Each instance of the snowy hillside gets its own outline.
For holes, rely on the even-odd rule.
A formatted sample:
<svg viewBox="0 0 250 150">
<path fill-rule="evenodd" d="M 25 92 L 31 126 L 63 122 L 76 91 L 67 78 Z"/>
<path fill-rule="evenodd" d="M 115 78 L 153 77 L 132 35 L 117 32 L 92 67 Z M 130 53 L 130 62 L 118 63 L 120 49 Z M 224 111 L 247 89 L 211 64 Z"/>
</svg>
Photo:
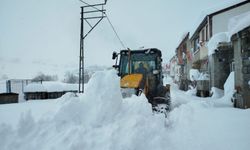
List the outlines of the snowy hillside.
<svg viewBox="0 0 250 150">
<path fill-rule="evenodd" d="M 70 93 L 66 94 L 61 99 L 46 101 L 31 101 L 19 104 L 12 104 L 0 105 L 0 150 L 7 150 L 15 149 L 26 150 L 41 149 L 90 150 L 163 150 L 167 149 L 174 150 L 218 150 L 248 150 L 250 146 L 249 140 L 250 136 L 249 126 L 250 122 L 250 109 L 244 110 L 236 109 L 231 106 L 230 100 L 226 97 L 220 99 L 202 98 L 187 95 L 186 93 L 178 90 L 176 85 L 172 84 L 171 89 L 172 102 L 174 107 L 167 119 L 162 115 L 152 114 L 151 107 L 145 96 L 122 99 L 119 86 L 119 79 L 114 70 L 95 73 L 86 87 L 85 94 L 76 96 Z M 166 78 L 165 82 L 172 82 Z"/>
</svg>

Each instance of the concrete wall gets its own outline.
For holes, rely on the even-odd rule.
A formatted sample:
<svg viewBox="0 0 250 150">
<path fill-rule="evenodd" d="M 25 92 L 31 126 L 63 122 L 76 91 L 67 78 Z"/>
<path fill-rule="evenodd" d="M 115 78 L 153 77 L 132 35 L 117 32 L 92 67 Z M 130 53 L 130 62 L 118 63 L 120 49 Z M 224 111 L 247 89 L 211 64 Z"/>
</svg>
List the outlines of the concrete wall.
<svg viewBox="0 0 250 150">
<path fill-rule="evenodd" d="M 208 55 L 208 48 L 205 46 L 201 46 L 200 49 L 200 59 L 203 59 L 207 57 Z"/>
<path fill-rule="evenodd" d="M 243 108 L 250 108 L 250 86 L 248 83 L 250 79 L 250 58 L 249 60 L 250 54 L 250 26 L 249 28 L 241 33 L 237 36 L 235 34 L 233 41 L 234 50 L 235 68 L 235 87 L 237 92 L 235 97 L 236 99 L 236 107 Z"/>
<path fill-rule="evenodd" d="M 218 14 L 214 16 L 213 16 L 212 20 L 213 22 L 212 29 L 212 33 L 213 35 L 220 32 L 224 32 L 228 31 L 228 25 L 230 18 L 234 17 L 235 16 L 239 15 L 248 11 L 250 11 L 250 3 L 248 3 L 244 5 L 238 7 L 222 13 Z"/>
</svg>

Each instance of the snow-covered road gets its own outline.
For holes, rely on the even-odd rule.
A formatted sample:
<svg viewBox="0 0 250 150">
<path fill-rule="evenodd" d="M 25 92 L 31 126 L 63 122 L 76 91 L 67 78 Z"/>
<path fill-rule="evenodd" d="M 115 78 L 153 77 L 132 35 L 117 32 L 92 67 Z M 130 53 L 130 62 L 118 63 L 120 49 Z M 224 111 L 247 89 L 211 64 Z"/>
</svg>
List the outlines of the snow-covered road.
<svg viewBox="0 0 250 150">
<path fill-rule="evenodd" d="M 226 150 L 248 150 L 250 146 L 249 140 L 250 136 L 249 123 L 250 125 L 250 110 L 235 109 L 231 106 L 230 99 L 226 96 L 220 99 L 204 98 L 199 98 L 185 92 L 178 90 L 175 84 L 171 84 L 171 93 L 173 109 L 169 114 L 167 119 L 162 115 L 152 115 L 151 106 L 147 102 L 145 96 L 122 99 L 119 88 L 119 79 L 114 71 L 104 71 L 95 74 L 87 86 L 84 94 L 77 97 L 70 93 L 57 100 L 39 101 L 30 101 L 25 103 L 15 104 L 0 105 L 0 150 L 6 150 L 19 149 L 21 150 L 46 149 L 95 150 L 161 150 L 165 149 L 174 150 L 207 150 L 215 149 Z"/>
</svg>

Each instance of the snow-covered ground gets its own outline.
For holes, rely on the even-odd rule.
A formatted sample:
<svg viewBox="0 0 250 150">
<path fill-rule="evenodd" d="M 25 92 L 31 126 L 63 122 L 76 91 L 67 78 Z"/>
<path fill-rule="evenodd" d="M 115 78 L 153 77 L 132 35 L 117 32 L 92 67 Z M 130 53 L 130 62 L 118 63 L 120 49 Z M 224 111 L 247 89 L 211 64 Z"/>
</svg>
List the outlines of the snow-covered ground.
<svg viewBox="0 0 250 150">
<path fill-rule="evenodd" d="M 171 83 L 171 93 L 173 108 L 166 119 L 163 115 L 152 114 L 151 107 L 144 96 L 122 99 L 119 87 L 119 79 L 116 75 L 115 71 L 112 70 L 95 73 L 86 87 L 85 93 L 77 97 L 73 94 L 69 93 L 60 98 L 55 100 L 37 101 L 33 101 L 17 104 L 10 104 L 0 105 L 0 150 L 6 150 L 17 149 L 26 150 L 41 149 L 45 150 L 49 149 L 92 150 L 159 150 L 167 149 L 172 150 L 218 150 L 248 150 L 250 146 L 249 140 L 250 136 L 249 123 L 250 125 L 250 110 L 234 109 L 231 104 L 230 100 L 226 95 L 220 99 L 210 98 L 201 98 L 195 97 L 177 89 L 177 86 L 172 83 L 170 79 L 165 79 L 165 83 Z"/>
</svg>

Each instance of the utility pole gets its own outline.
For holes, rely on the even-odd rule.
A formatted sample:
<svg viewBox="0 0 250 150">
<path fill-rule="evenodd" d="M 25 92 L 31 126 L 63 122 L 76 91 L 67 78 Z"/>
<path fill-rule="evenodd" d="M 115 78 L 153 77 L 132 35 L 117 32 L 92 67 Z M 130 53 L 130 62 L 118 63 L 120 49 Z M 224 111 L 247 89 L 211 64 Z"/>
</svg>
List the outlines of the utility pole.
<svg viewBox="0 0 250 150">
<path fill-rule="evenodd" d="M 80 0 L 83 4 L 84 2 L 84 6 L 81 7 L 81 18 L 80 37 L 80 48 L 79 67 L 79 93 L 84 93 L 84 41 L 85 39 L 89 34 L 102 20 L 102 19 L 106 17 L 106 11 L 104 8 L 104 7 L 106 4 L 107 0 L 103 0 L 105 1 L 102 3 L 95 4 L 91 4 L 91 5 L 87 3 L 82 0 Z M 89 30 L 85 29 L 84 23 L 85 24 L 86 22 L 87 24 L 90 28 Z M 86 33 L 83 31 L 87 30 L 87 32 Z M 92 20 L 91 22 L 89 21 Z"/>
</svg>

